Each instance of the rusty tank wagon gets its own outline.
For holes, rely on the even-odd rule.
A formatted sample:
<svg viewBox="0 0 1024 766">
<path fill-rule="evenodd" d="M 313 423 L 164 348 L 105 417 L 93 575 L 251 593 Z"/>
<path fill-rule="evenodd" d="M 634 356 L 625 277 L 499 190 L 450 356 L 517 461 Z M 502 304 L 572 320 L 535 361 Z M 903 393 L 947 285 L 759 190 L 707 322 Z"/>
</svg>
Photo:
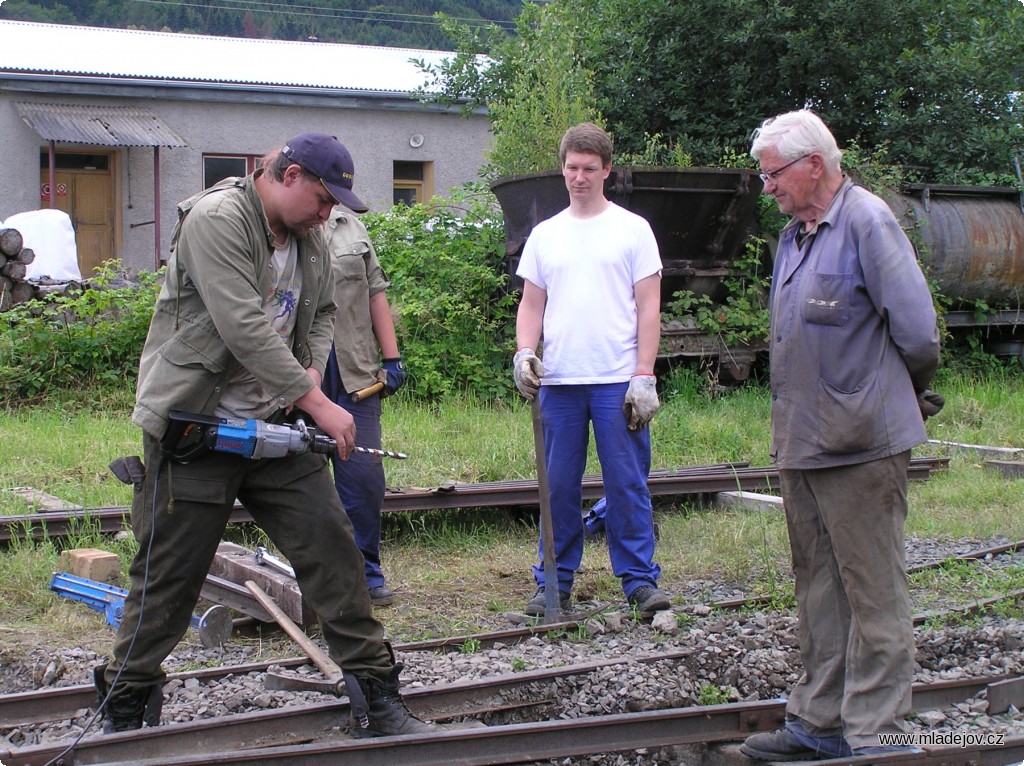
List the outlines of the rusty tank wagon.
<svg viewBox="0 0 1024 766">
<path fill-rule="evenodd" d="M 1013 187 L 989 187 L 922 184 L 904 184 L 898 192 L 882 195 L 917 246 L 927 275 L 953 303 L 944 315 L 945 325 L 953 333 L 984 327 L 984 346 L 989 353 L 1017 358 L 1024 365 L 1024 193 Z"/>
<path fill-rule="evenodd" d="M 997 355 L 1015 357 L 1024 365 L 1024 194 L 1016 188 L 908 184 L 882 195 L 919 250 L 927 275 L 952 303 L 944 314 L 945 325 L 953 333 L 984 328 L 985 350 Z M 750 169 L 720 168 L 614 167 L 606 183 L 607 198 L 649 220 L 663 258 L 662 307 L 670 303 L 678 291 L 688 290 L 717 302 L 728 292 L 723 280 L 735 270 L 735 261 L 744 255 L 750 238 L 760 236 L 772 242 L 777 232 L 758 232 L 757 201 L 763 187 L 756 171 Z M 568 195 L 560 170 L 499 178 L 491 186 L 504 214 L 506 249 L 505 266 L 514 289 L 522 289 L 514 276 L 522 250 L 533 227 L 568 206 Z M 686 317 L 663 315 L 660 359 L 693 359 L 713 367 L 722 383 L 746 380 L 755 364 L 766 356 L 767 341 L 745 341 L 727 346 L 722 339 L 699 330 Z"/>
</svg>

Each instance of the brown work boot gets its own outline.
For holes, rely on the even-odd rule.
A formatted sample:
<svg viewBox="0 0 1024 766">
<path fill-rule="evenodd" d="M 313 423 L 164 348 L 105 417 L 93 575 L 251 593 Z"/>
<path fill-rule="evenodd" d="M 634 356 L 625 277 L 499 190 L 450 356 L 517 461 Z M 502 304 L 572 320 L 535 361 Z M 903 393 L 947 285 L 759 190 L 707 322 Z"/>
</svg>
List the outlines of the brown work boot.
<svg viewBox="0 0 1024 766">
<path fill-rule="evenodd" d="M 104 719 L 104 733 L 113 733 L 141 729 L 144 723 L 149 726 L 159 726 L 162 707 L 162 687 L 156 685 L 133 692 L 126 691 L 116 695 L 108 695 L 109 689 L 105 680 L 105 673 L 107 665 L 103 664 L 93 669 L 94 681 L 97 691 L 97 705 Z"/>
<path fill-rule="evenodd" d="M 355 678 L 364 700 L 355 699 L 361 695 L 349 686 L 349 696 L 351 709 L 350 732 L 353 736 L 361 738 L 427 733 L 445 731 L 444 727 L 417 719 L 408 709 L 400 695 L 398 677 L 404 666 L 400 663 L 396 663 L 383 681 L 372 677 Z M 349 676 L 345 683 L 349 685 Z"/>
</svg>

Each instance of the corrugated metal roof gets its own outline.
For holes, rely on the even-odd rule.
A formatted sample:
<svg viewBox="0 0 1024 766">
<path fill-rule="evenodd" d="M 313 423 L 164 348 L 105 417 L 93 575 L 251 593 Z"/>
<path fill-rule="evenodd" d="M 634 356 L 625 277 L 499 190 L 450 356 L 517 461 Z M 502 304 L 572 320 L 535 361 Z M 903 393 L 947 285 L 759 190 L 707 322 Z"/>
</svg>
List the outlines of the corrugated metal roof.
<svg viewBox="0 0 1024 766">
<path fill-rule="evenodd" d="M 152 112 L 134 107 L 97 106 L 62 104 L 28 103 L 19 102 L 14 105 L 22 119 L 44 139 L 65 142 L 109 146 L 147 146 L 186 147 L 186 142 Z"/>
<path fill-rule="evenodd" d="M 0 71 L 193 82 L 340 89 L 360 91 L 409 93 L 424 85 L 426 77 L 410 59 L 417 58 L 435 64 L 454 55 L 450 52 L 323 43 L 246 39 L 0 20 Z"/>
</svg>

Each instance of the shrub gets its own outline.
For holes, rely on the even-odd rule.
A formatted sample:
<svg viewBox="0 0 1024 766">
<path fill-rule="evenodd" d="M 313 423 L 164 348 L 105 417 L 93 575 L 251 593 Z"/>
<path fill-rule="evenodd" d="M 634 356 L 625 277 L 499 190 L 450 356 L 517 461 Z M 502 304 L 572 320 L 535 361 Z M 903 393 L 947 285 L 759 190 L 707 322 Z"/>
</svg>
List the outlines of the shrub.
<svg viewBox="0 0 1024 766">
<path fill-rule="evenodd" d="M 504 249 L 503 223 L 492 194 L 480 183 L 471 183 L 459 189 L 448 199 L 434 198 L 429 204 L 400 205 L 381 213 L 368 214 L 363 217 L 391 285 L 388 292 L 395 318 L 399 345 L 410 377 L 406 389 L 412 397 L 433 398 L 453 392 L 472 392 L 488 400 L 511 391 L 511 378 L 507 369 L 512 344 L 507 332 L 513 317 L 514 298 L 506 292 L 506 277 L 501 271 Z"/>
<path fill-rule="evenodd" d="M 117 272 L 118 262 L 109 260 L 101 268 L 97 276 L 86 283 L 82 291 L 21 304 L 0 315 L 0 404 L 7 406 L 39 400 L 50 390 L 78 388 L 87 383 L 119 387 L 133 384 L 159 287 L 158 280 L 163 272 L 142 272 L 129 284 Z"/>
</svg>

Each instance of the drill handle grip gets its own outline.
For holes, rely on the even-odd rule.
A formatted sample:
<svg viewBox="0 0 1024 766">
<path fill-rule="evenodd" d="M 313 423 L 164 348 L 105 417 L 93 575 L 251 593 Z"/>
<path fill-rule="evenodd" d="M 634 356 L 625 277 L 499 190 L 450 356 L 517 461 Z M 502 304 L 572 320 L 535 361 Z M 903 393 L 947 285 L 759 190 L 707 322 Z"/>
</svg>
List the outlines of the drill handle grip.
<svg viewBox="0 0 1024 766">
<path fill-rule="evenodd" d="M 204 415 L 176 410 L 171 410 L 168 414 L 168 426 L 160 442 L 161 452 L 164 456 L 177 462 L 185 463 L 206 452 L 209 448 L 204 437 L 207 427 L 219 425 L 220 419 Z"/>
</svg>

